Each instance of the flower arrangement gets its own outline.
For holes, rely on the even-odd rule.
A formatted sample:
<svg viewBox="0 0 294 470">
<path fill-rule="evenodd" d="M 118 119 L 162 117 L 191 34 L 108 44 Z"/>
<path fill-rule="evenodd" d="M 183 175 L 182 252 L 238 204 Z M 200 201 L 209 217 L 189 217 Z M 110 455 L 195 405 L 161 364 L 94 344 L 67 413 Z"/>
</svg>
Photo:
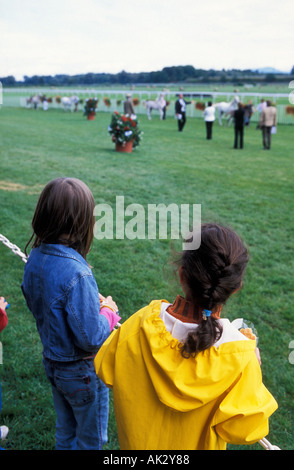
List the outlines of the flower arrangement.
<svg viewBox="0 0 294 470">
<path fill-rule="evenodd" d="M 55 97 L 56 103 L 60 104 L 61 102 L 61 96 L 58 95 Z"/>
<path fill-rule="evenodd" d="M 138 106 L 140 104 L 140 100 L 136 97 L 134 97 L 132 101 L 133 101 L 133 104 L 134 106 Z"/>
<path fill-rule="evenodd" d="M 96 114 L 96 110 L 98 105 L 98 99 L 96 98 L 88 98 L 90 99 L 86 99 L 84 109 L 84 115 L 88 115 L 87 116 L 91 115 Z"/>
<path fill-rule="evenodd" d="M 205 104 L 201 102 L 196 102 L 195 105 L 195 109 L 202 111 L 206 110 L 205 109 Z"/>
<path fill-rule="evenodd" d="M 133 143 L 133 148 L 139 145 L 139 143 L 142 137 L 142 132 L 139 128 L 138 123 L 136 116 L 132 115 L 132 116 L 121 114 L 116 110 L 112 115 L 111 122 L 108 128 L 109 134 L 112 135 L 112 141 L 119 144 L 124 145 L 131 140 Z"/>
<path fill-rule="evenodd" d="M 288 114 L 292 114 L 294 117 L 294 107 L 292 106 L 287 106 L 286 109 L 286 113 Z"/>
<path fill-rule="evenodd" d="M 105 106 L 109 107 L 111 105 L 111 101 L 108 97 L 104 97 L 103 99 L 103 103 L 104 101 Z"/>
</svg>

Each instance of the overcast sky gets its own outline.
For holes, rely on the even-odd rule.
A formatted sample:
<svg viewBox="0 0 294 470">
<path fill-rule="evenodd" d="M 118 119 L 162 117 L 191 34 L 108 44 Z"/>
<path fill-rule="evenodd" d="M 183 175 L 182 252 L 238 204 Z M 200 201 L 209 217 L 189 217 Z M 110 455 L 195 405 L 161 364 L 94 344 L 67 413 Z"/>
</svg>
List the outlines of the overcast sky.
<svg viewBox="0 0 294 470">
<path fill-rule="evenodd" d="M 14 75 L 19 80 L 25 75 L 52 75 L 63 73 L 70 75 L 91 72 L 97 73 L 104 72 L 117 73 L 121 71 L 134 72 L 161 70 L 164 66 L 181 65 L 192 65 L 196 68 L 236 69 L 256 68 L 270 66 L 280 70 L 289 72 L 294 64 L 294 45 L 293 0 L 78 0 L 0 0 L 0 76 Z"/>
</svg>

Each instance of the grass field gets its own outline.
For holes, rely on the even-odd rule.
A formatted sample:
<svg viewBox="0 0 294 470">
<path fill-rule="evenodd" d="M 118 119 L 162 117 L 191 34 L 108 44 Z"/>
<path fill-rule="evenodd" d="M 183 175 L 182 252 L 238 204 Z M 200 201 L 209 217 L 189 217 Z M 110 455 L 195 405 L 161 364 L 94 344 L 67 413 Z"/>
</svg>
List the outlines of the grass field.
<svg viewBox="0 0 294 470">
<path fill-rule="evenodd" d="M 177 132 L 175 119 L 169 118 L 161 123 L 155 113 L 152 122 L 142 115 L 139 122 L 144 134 L 142 144 L 131 154 L 117 154 L 107 132 L 111 114 L 98 113 L 95 121 L 89 121 L 80 113 L 66 113 L 61 110 L 38 111 L 5 107 L 0 110 L 0 205 L 1 209 L 0 232 L 23 250 L 31 234 L 31 220 L 40 191 L 49 180 L 59 176 L 77 177 L 85 181 L 92 190 L 97 204 L 103 202 L 115 207 L 116 196 L 125 196 L 125 205 L 136 203 L 147 207 L 151 203 L 202 204 L 202 221 L 216 221 L 230 225 L 242 236 L 249 249 L 251 258 L 246 275 L 243 289 L 228 302 L 223 315 L 233 319 L 241 316 L 253 322 L 258 332 L 264 381 L 279 403 L 279 410 L 271 417 L 269 440 L 284 449 L 294 449 L 294 366 L 288 361 L 290 340 L 294 340 L 293 313 L 294 298 L 293 291 L 293 159 L 294 137 L 293 126 L 279 126 L 270 151 L 263 151 L 261 133 L 253 126 L 245 130 L 245 149 L 233 150 L 233 129 L 214 125 L 212 141 L 206 141 L 203 120 L 189 118 L 183 133 Z M 8 309 L 9 325 L 0 335 L 3 346 L 3 363 L 0 367 L 2 387 L 2 407 L 0 422 L 10 428 L 9 438 L 2 446 L 8 449 L 54 449 L 55 417 L 50 388 L 43 371 L 40 342 L 33 319 L 25 304 L 20 288 L 24 263 L 0 243 L 1 270 L 0 295 L 4 295 L 12 306 Z M 156 297 L 172 301 L 177 293 L 181 293 L 174 276 L 172 264 L 173 250 L 181 247 L 180 241 L 160 240 L 95 240 L 88 259 L 93 268 L 100 291 L 105 295 L 111 295 L 117 301 L 123 320 Z M 115 420 L 111 410 L 108 449 L 118 449 Z M 262 449 L 258 444 L 248 449 Z M 229 446 L 229 450 L 242 448 L 237 446 Z"/>
</svg>

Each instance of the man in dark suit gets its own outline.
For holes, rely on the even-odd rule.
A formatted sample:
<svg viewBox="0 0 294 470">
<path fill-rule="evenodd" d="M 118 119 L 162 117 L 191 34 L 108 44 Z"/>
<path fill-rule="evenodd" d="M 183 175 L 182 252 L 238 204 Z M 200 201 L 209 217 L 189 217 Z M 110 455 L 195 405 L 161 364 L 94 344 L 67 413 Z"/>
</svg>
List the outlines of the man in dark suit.
<svg viewBox="0 0 294 470">
<path fill-rule="evenodd" d="M 234 113 L 234 127 L 235 133 L 234 148 L 237 149 L 238 147 L 238 139 L 240 142 L 240 149 L 243 149 L 243 145 L 244 125 L 244 114 L 245 112 L 242 104 L 238 102 L 238 108 Z"/>
<path fill-rule="evenodd" d="M 183 99 L 183 94 L 179 94 L 179 98 L 175 103 L 175 111 L 176 117 L 178 121 L 178 130 L 182 132 L 186 122 L 186 105 L 189 104 L 193 103 L 193 101 L 187 101 Z"/>
</svg>

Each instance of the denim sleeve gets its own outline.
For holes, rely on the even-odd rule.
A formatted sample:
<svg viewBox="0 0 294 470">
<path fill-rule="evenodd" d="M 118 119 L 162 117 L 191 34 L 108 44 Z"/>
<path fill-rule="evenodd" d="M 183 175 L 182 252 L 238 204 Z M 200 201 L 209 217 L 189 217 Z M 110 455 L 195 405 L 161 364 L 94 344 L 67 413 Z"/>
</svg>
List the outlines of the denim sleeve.
<svg viewBox="0 0 294 470">
<path fill-rule="evenodd" d="M 74 280 L 71 285 L 68 292 L 66 305 L 67 319 L 69 327 L 72 332 L 75 345 L 86 352 L 92 353 L 96 353 L 101 345 L 110 334 L 110 328 L 107 319 L 102 315 L 100 315 L 100 305 L 98 289 L 95 279 L 92 275 L 85 274 Z"/>
</svg>

